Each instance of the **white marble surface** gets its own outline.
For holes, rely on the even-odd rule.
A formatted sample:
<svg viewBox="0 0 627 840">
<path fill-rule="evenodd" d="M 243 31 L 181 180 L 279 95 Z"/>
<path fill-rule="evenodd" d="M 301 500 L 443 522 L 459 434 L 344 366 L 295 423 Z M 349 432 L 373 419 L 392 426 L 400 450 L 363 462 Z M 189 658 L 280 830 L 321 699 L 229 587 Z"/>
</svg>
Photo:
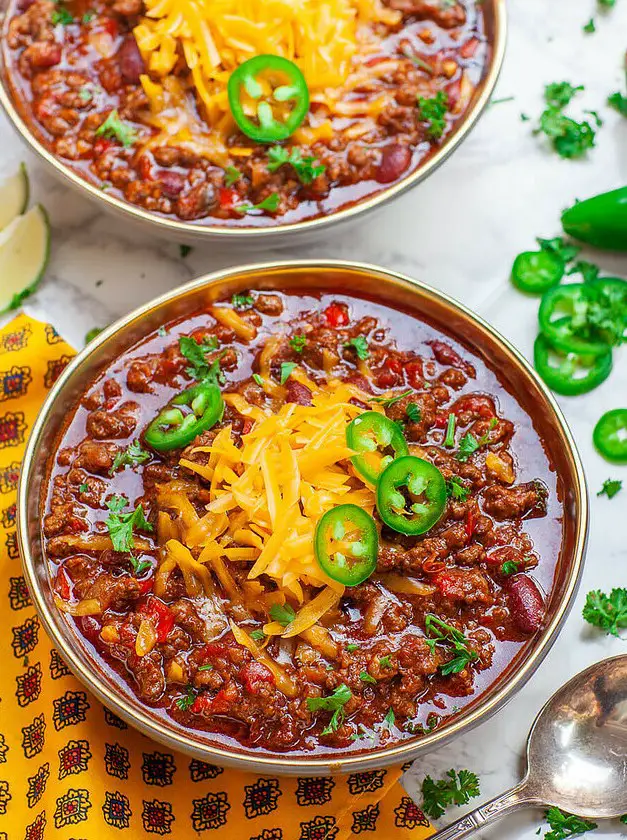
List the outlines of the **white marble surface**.
<svg viewBox="0 0 627 840">
<path fill-rule="evenodd" d="M 339 238 L 327 233 L 316 247 L 276 251 L 283 257 L 311 255 L 365 260 L 407 272 L 447 291 L 489 319 L 528 356 L 536 331 L 536 302 L 517 294 L 508 282 L 513 255 L 534 245 L 534 237 L 558 235 L 560 210 L 574 199 L 627 183 L 627 121 L 603 106 L 608 94 L 625 84 L 623 65 L 627 40 L 627 0 L 618 0 L 610 14 L 597 14 L 597 34 L 585 35 L 581 28 L 595 11 L 594 0 L 511 0 L 509 50 L 495 97 L 515 96 L 515 100 L 492 106 L 463 147 L 428 182 Z M 608 465 L 594 451 L 590 441 L 593 424 L 603 411 L 627 403 L 627 349 L 617 354 L 612 378 L 589 396 L 560 400 L 581 450 L 592 496 L 592 522 L 586 568 L 577 603 L 557 643 L 534 678 L 499 715 L 465 737 L 420 762 L 416 777 L 454 767 L 471 769 L 480 774 L 484 798 L 502 791 L 520 777 L 526 732 L 537 710 L 557 686 L 589 663 L 627 650 L 626 644 L 588 629 L 579 615 L 587 590 L 625 585 L 627 564 L 623 522 L 627 511 L 627 469 Z M 33 178 L 35 196 L 47 206 L 54 229 L 52 258 L 46 279 L 28 307 L 35 315 L 49 319 L 77 347 L 88 328 L 106 323 L 155 295 L 201 273 L 246 260 L 246 255 L 215 253 L 210 246 L 198 247 L 183 261 L 176 245 L 153 238 L 103 214 L 50 177 L 27 153 L 0 116 L 0 177 L 26 158 Z M 562 161 L 531 134 L 531 123 L 520 122 L 521 111 L 536 117 L 541 112 L 543 84 L 564 79 L 587 86 L 574 107 L 598 109 L 606 122 L 598 134 L 598 145 L 584 162 Z M 487 836 L 533 840 L 542 814 L 529 812 L 504 821 Z M 607 476 L 625 479 L 626 489 L 611 501 L 595 495 Z M 589 256 L 610 272 L 627 276 L 627 257 Z M 621 826 L 606 824 L 597 833 L 620 837 Z M 274 255 L 255 253 L 249 260 Z"/>
</svg>

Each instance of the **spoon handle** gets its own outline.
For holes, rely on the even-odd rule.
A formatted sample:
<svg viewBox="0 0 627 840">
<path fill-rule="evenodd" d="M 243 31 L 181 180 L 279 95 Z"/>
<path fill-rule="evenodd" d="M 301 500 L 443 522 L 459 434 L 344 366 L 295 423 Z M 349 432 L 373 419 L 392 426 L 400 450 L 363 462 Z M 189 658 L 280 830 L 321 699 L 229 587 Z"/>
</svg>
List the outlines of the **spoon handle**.
<svg viewBox="0 0 627 840">
<path fill-rule="evenodd" d="M 429 840 L 460 840 L 476 831 L 497 820 L 502 816 L 538 803 L 529 795 L 523 782 L 517 786 L 491 800 L 462 817 L 454 823 L 432 836 Z"/>
</svg>

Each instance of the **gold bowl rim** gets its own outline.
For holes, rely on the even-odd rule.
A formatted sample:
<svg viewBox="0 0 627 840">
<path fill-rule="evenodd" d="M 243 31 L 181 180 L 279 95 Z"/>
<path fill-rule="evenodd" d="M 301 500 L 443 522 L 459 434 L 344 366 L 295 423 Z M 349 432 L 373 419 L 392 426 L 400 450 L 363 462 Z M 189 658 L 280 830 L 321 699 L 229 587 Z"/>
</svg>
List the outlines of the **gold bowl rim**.
<svg viewBox="0 0 627 840">
<path fill-rule="evenodd" d="M 332 224 L 349 220 L 385 204 L 424 180 L 448 158 L 469 134 L 488 104 L 499 76 L 504 59 L 507 33 L 506 0 L 488 0 L 493 18 L 493 37 L 489 42 L 492 50 L 486 74 L 481 81 L 481 89 L 473 104 L 454 131 L 437 152 L 405 178 L 369 197 L 327 214 L 283 225 L 270 225 L 266 227 L 234 227 L 193 223 L 158 215 L 108 193 L 79 175 L 73 168 L 58 159 L 36 137 L 17 108 L 10 93 L 5 70 L 0 64 L 0 102 L 9 120 L 23 140 L 57 175 L 108 209 L 162 231 L 184 239 L 224 241 L 235 239 L 257 243 L 261 240 L 270 246 L 284 234 L 318 231 Z M 0 12 L 0 24 L 3 16 Z"/>
<path fill-rule="evenodd" d="M 171 748 L 211 763 L 259 772 L 288 775 L 321 774 L 361 771 L 407 761 L 432 750 L 491 717 L 530 679 L 552 646 L 572 606 L 582 572 L 589 525 L 589 502 L 583 466 L 572 435 L 561 410 L 551 392 L 524 356 L 489 323 L 449 295 L 407 275 L 375 265 L 353 261 L 308 259 L 264 262 L 240 265 L 203 275 L 152 300 L 113 323 L 76 355 L 60 376 L 49 393 L 32 427 L 20 472 L 17 506 L 17 530 L 21 563 L 32 600 L 47 633 L 75 675 L 106 705 L 135 728 Z M 59 612 L 46 598 L 41 588 L 35 559 L 31 551 L 30 488 L 41 438 L 54 405 L 74 376 L 89 368 L 89 360 L 103 344 L 164 305 L 171 304 L 193 292 L 233 279 L 239 282 L 259 273 L 300 270 L 352 272 L 403 288 L 410 295 L 450 309 L 488 336 L 493 345 L 512 360 L 513 366 L 536 386 L 545 400 L 556 429 L 556 436 L 572 468 L 576 484 L 572 488 L 575 511 L 572 557 L 567 560 L 562 595 L 552 618 L 532 644 L 528 657 L 522 664 L 509 666 L 511 671 L 486 690 L 471 709 L 440 729 L 423 737 L 361 753 L 339 757 L 327 754 L 311 758 L 299 755 L 238 752 L 236 748 L 200 743 L 192 735 L 180 734 L 154 715 L 135 708 L 100 677 L 91 658 L 88 666 L 67 646 L 62 632 Z M 37 492 L 36 508 L 39 512 L 39 496 Z"/>
</svg>

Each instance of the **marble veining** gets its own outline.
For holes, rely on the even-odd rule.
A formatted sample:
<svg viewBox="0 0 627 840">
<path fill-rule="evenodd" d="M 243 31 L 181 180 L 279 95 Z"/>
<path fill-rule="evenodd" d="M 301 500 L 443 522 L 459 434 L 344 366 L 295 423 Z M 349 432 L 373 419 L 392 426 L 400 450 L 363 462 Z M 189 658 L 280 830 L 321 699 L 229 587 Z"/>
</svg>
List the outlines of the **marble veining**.
<svg viewBox="0 0 627 840">
<path fill-rule="evenodd" d="M 35 199 L 46 205 L 53 224 L 52 259 L 44 284 L 27 305 L 32 315 L 50 320 L 70 342 L 79 348 L 89 327 L 104 325 L 152 297 L 202 273 L 251 260 L 313 256 L 356 259 L 381 264 L 415 276 L 450 293 L 489 320 L 529 358 L 535 334 L 537 302 L 516 293 L 507 280 L 514 255 L 534 246 L 534 237 L 559 235 L 559 212 L 575 199 L 627 183 L 627 120 L 604 106 L 608 94 L 625 84 L 624 67 L 627 25 L 627 0 L 618 0 L 610 13 L 597 13 L 595 0 L 509 0 L 510 32 L 506 61 L 494 98 L 515 97 L 489 107 L 475 130 L 453 157 L 425 183 L 350 229 L 324 233 L 319 244 L 244 254 L 199 245 L 183 260 L 177 244 L 150 235 L 102 212 L 49 175 L 27 152 L 0 116 L 0 177 L 13 171 L 20 160 L 27 160 Z M 627 650 L 624 642 L 603 636 L 580 619 L 586 591 L 627 584 L 627 553 L 621 519 L 627 514 L 627 469 L 606 464 L 594 451 L 591 441 L 592 426 L 604 411 L 625 404 L 627 392 L 627 349 L 617 353 L 614 372 L 608 381 L 588 396 L 560 399 L 584 461 L 591 495 L 592 515 L 587 561 L 578 600 L 555 646 L 528 685 L 492 720 L 415 764 L 404 780 L 410 793 L 416 793 L 424 774 L 440 775 L 450 767 L 471 769 L 480 775 L 483 803 L 521 779 L 526 733 L 539 707 L 560 684 L 594 661 Z M 585 161 L 562 161 L 531 133 L 533 122 L 521 122 L 521 112 L 535 119 L 542 109 L 542 91 L 545 83 L 564 80 L 587 87 L 572 105 L 573 110 L 598 109 L 604 121 L 596 146 Z M 523 811 L 482 832 L 481 837 L 534 840 L 542 813 Z M 627 256 L 584 253 L 611 274 L 627 276 Z M 595 495 L 607 477 L 624 479 L 626 489 L 612 500 Z M 611 838 L 627 834 L 627 828 L 615 823 L 601 826 L 597 834 Z M 598 33 L 587 36 L 581 28 L 594 14 Z M 457 814 L 450 813 L 440 822 L 444 825 Z"/>
</svg>

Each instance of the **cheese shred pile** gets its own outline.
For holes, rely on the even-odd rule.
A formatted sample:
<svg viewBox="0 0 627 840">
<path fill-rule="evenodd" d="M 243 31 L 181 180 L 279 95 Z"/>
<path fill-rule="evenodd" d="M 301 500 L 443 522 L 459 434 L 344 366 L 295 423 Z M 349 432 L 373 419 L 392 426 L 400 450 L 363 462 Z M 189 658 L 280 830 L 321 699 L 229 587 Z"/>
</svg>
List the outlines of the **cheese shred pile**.
<svg viewBox="0 0 627 840">
<path fill-rule="evenodd" d="M 134 29 L 134 35 L 149 72 L 142 77 L 142 85 L 150 103 L 152 124 L 161 131 L 151 142 L 187 145 L 222 166 L 232 155 L 249 155 L 253 150 L 247 147 L 226 150 L 226 139 L 236 128 L 228 105 L 227 86 L 229 76 L 240 64 L 257 55 L 270 54 L 285 57 L 300 66 L 309 87 L 312 101 L 326 107 L 315 125 L 305 123 L 294 137 L 296 142 L 306 143 L 333 135 L 328 117 L 376 117 L 391 97 L 385 93 L 354 99 L 351 92 L 383 73 L 389 75 L 391 60 L 368 65 L 364 59 L 380 49 L 380 39 L 375 30 L 380 25 L 395 27 L 402 19 L 401 13 L 386 6 L 379 0 L 145 0 L 145 15 Z M 191 75 L 191 87 L 175 69 L 182 59 Z M 195 106 L 197 102 L 203 107 L 201 117 Z"/>
<path fill-rule="evenodd" d="M 354 479 L 346 464 L 353 452 L 346 446 L 346 427 L 363 409 L 350 401 L 369 398 L 355 386 L 335 379 L 321 389 L 298 368 L 291 375 L 312 389 L 312 406 L 285 403 L 271 416 L 236 392 L 223 394 L 226 403 L 254 423 L 250 431 L 242 436 L 241 447 L 236 445 L 230 425 L 221 429 L 209 446 L 197 446 L 189 458 L 182 458 L 179 465 L 201 477 L 210 490 L 206 513 L 199 517 L 181 482 L 174 481 L 158 487 L 158 537 L 164 553 L 156 575 L 155 594 L 163 594 L 168 575 L 178 566 L 191 596 L 210 596 L 215 594 L 212 571 L 232 603 L 241 603 L 267 617 L 271 605 L 289 602 L 301 604 L 294 620 L 286 627 L 272 620 L 263 627 L 266 635 L 296 636 L 312 630 L 319 646 L 325 642 L 323 628 L 314 627 L 323 615 L 338 604 L 345 587 L 325 574 L 314 556 L 315 525 L 325 512 L 340 504 L 352 503 L 372 514 L 375 504 L 374 491 Z M 246 563 L 249 571 L 242 587 L 228 566 L 233 563 Z"/>
</svg>

